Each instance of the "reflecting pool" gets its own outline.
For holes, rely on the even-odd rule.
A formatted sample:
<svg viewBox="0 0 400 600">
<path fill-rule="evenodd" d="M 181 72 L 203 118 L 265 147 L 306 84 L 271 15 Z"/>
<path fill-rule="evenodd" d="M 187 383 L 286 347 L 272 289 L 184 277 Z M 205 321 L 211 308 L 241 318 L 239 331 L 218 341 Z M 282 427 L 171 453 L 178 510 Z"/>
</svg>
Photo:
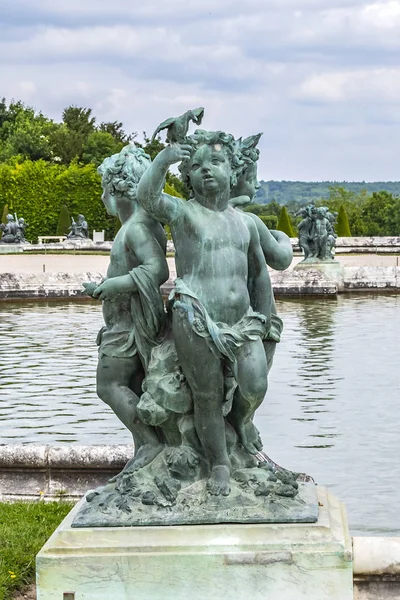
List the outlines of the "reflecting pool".
<svg viewBox="0 0 400 600">
<path fill-rule="evenodd" d="M 346 503 L 352 534 L 400 535 L 400 513 L 397 507 L 397 486 L 400 479 L 400 356 L 398 339 L 400 331 L 400 296 L 370 294 L 327 298 L 278 301 L 278 310 L 284 321 L 284 333 L 276 353 L 267 396 L 257 415 L 257 423 L 263 438 L 266 452 L 277 462 L 286 467 L 311 474 L 319 484 L 325 484 Z M 66 443 L 101 444 L 130 443 L 130 437 L 109 408 L 98 399 L 95 392 L 95 376 L 97 360 L 96 335 L 102 324 L 101 306 L 92 302 L 70 303 L 1 302 L 0 308 L 0 443 Z"/>
</svg>

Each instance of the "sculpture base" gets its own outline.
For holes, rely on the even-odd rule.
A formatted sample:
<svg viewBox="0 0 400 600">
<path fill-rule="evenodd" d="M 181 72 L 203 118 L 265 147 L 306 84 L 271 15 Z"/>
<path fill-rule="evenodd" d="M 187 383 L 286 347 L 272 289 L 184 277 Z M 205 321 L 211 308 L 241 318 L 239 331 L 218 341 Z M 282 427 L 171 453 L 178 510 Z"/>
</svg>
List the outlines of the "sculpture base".
<svg viewBox="0 0 400 600">
<path fill-rule="evenodd" d="M 71 529 L 71 524 L 80 506 L 75 507 L 37 555 L 37 600 L 50 600 L 66 598 L 70 600 L 150 600 L 214 600 L 222 597 L 226 600 L 263 600 L 270 598 L 282 600 L 349 600 L 353 598 L 351 541 L 348 532 L 344 506 L 322 488 L 318 488 L 319 512 L 318 522 L 313 524 L 239 524 L 156 527 Z"/>
<path fill-rule="evenodd" d="M 322 274 L 323 277 L 328 281 L 336 285 L 338 291 L 343 289 L 344 285 L 344 270 L 342 264 L 335 260 L 327 261 L 317 261 L 314 259 L 305 259 L 296 265 L 293 270 L 299 272 L 303 272 L 316 271 Z"/>
<path fill-rule="evenodd" d="M 102 497 L 107 499 L 103 505 L 101 498 L 83 504 L 71 527 L 118 527 L 203 524 L 238 523 L 315 523 L 318 518 L 318 506 L 316 494 L 316 487 L 313 482 L 299 483 L 298 493 L 295 497 L 259 496 L 249 493 L 236 483 L 232 482 L 230 496 L 211 496 L 206 489 L 206 481 L 202 480 L 186 489 L 172 505 L 165 502 L 165 507 L 159 504 L 147 505 L 139 501 L 126 503 L 123 498 L 115 501 L 111 494 Z"/>
<path fill-rule="evenodd" d="M 19 253 L 23 252 L 23 246 L 22 244 L 10 243 L 5 243 L 0 241 L 0 254 Z"/>
<path fill-rule="evenodd" d="M 303 474 L 294 473 L 265 461 L 261 463 L 254 455 L 243 455 L 248 467 L 234 469 L 230 481 L 230 495 L 211 495 L 207 489 L 208 478 L 204 474 L 201 463 L 189 468 L 188 464 L 189 458 L 197 456 L 189 446 L 175 448 L 162 450 L 149 464 L 135 471 L 129 470 L 135 465 L 127 465 L 123 471 L 105 485 L 87 494 L 86 500 L 72 523 L 72 527 L 115 527 L 238 523 L 281 523 L 314 522 L 318 520 L 318 507 L 315 483 Z"/>
</svg>

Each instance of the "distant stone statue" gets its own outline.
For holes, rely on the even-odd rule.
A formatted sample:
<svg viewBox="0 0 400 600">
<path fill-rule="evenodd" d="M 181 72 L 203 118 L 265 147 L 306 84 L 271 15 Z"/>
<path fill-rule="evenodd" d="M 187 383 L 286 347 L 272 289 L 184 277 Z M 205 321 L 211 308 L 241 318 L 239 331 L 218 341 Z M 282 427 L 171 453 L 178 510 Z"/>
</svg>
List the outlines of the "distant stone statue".
<svg viewBox="0 0 400 600">
<path fill-rule="evenodd" d="M 28 223 L 26 223 L 24 218 L 19 218 L 18 221 L 17 234 L 17 238 L 19 243 L 26 243 L 27 241 L 25 236 L 25 232 L 26 228 L 28 225 Z"/>
<path fill-rule="evenodd" d="M 23 218 L 17 218 L 17 215 L 8 214 L 6 218 L 7 218 L 7 224 L 0 224 L 0 228 L 2 231 L 2 236 L 0 240 L 0 243 L 8 243 L 13 244 L 26 243 L 25 230 L 28 225 Z"/>
<path fill-rule="evenodd" d="M 185 129 L 183 143 L 174 142 L 163 149 L 151 163 L 135 150 L 124 149 L 120 156 L 105 160 L 101 168 L 104 202 L 112 214 L 119 214 L 122 224 L 113 246 L 107 278 L 97 286 L 86 285 L 87 292 L 103 301 L 105 325 L 99 336 L 98 392 L 131 432 L 135 442 L 135 453 L 122 472 L 103 487 L 88 494 L 86 503 L 74 519 L 73 527 L 236 522 L 296 522 L 317 520 L 318 508 L 313 484 L 304 477 L 280 467 L 263 453 L 263 444 L 253 418 L 267 391 L 269 369 L 282 324 L 277 314 L 266 262 L 284 270 L 291 263 L 292 251 L 286 235 L 269 231 L 258 218 L 237 208 L 251 201 L 256 185 L 257 136 L 236 141 L 229 132 L 197 130 L 188 137 Z M 176 251 L 177 279 L 164 312 L 159 286 L 166 279 L 165 236 L 160 242 L 161 224 L 169 224 Z M 188 201 L 163 192 L 169 167 L 178 163 L 181 178 L 192 194 Z"/>
<path fill-rule="evenodd" d="M 299 245 L 304 253 L 304 258 L 303 262 L 311 262 L 332 261 L 334 258 L 334 251 L 337 236 L 334 230 L 334 225 L 336 221 L 337 213 L 331 213 L 327 207 L 316 207 L 313 205 L 309 205 L 298 212 L 303 218 L 298 227 Z"/>
<path fill-rule="evenodd" d="M 80 214 L 78 216 L 78 222 L 76 222 L 72 216 L 71 221 L 71 225 L 69 228 L 70 232 L 67 236 L 68 239 L 86 239 L 89 237 L 88 230 L 88 225 L 85 219 L 84 215 Z"/>
</svg>

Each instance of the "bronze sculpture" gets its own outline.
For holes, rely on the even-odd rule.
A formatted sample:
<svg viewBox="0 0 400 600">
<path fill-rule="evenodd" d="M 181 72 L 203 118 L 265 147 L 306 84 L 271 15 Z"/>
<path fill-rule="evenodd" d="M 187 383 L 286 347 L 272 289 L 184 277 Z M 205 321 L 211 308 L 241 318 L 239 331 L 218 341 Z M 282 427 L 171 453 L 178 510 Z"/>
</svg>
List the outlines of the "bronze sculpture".
<svg viewBox="0 0 400 600">
<path fill-rule="evenodd" d="M 121 382 L 122 361 L 128 360 L 124 396 L 111 389 L 99 393 L 134 434 L 135 455 L 122 472 L 104 487 L 88 494 L 87 503 L 75 519 L 74 526 L 194 523 L 281 521 L 315 521 L 317 510 L 312 484 L 302 477 L 278 466 L 262 452 L 262 442 L 254 421 L 255 411 L 264 399 L 275 346 L 279 340 L 282 324 L 277 314 L 267 264 L 283 269 L 291 263 L 292 251 L 286 234 L 269 231 L 258 218 L 235 207 L 250 202 L 256 187 L 257 136 L 236 141 L 232 135 L 219 131 L 197 130 L 180 143 L 176 141 L 162 150 L 145 170 L 136 170 L 130 211 L 135 204 L 133 222 L 125 228 L 127 236 L 137 218 L 139 227 L 128 250 L 127 239 L 114 247 L 108 278 L 89 293 L 103 301 L 106 330 L 101 334 L 98 385 Z M 176 251 L 175 258 L 178 277 L 164 312 L 161 308 L 159 286 L 165 279 L 163 247 L 157 239 L 157 227 L 161 223 L 170 225 Z M 128 203 L 128 195 L 112 183 L 115 172 L 107 163 L 118 165 L 117 174 L 128 190 L 132 173 L 121 158 L 112 157 L 100 169 L 103 179 L 103 200 L 109 208 Z M 192 192 L 189 201 L 163 193 L 167 170 L 178 162 L 181 178 Z M 145 235 L 148 245 L 140 257 L 140 233 L 146 222 L 153 224 Z M 104 360 L 104 336 L 110 333 L 111 359 Z M 127 263 L 132 250 L 137 266 Z M 145 276 L 145 287 L 137 278 L 138 272 Z M 128 345 L 130 355 L 117 356 Z M 121 152 L 135 154 L 134 150 L 125 149 Z"/>
</svg>

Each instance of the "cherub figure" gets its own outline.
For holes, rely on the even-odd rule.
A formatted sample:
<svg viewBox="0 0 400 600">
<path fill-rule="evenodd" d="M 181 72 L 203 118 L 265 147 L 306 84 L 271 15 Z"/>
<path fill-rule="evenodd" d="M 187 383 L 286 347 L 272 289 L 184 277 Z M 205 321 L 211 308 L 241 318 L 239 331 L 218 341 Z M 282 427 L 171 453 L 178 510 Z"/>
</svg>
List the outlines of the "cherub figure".
<svg viewBox="0 0 400 600">
<path fill-rule="evenodd" d="M 262 341 L 270 329 L 271 289 L 256 226 L 252 220 L 245 221 L 241 213 L 229 205 L 231 189 L 236 183 L 236 172 L 234 166 L 238 158 L 234 138 L 229 133 L 198 131 L 187 139 L 188 143 L 169 145 L 159 153 L 140 181 L 137 194 L 138 200 L 153 218 L 169 224 L 176 249 L 176 265 L 178 277 L 173 295 L 174 301 L 172 329 L 180 366 L 192 393 L 196 431 L 211 469 L 207 485 L 209 493 L 216 495 L 228 495 L 230 491 L 230 461 L 228 456 L 223 409 L 224 393 L 224 378 L 227 368 L 233 373 L 238 385 L 235 401 L 228 418 L 236 431 L 243 446 L 252 455 L 260 449 L 257 431 L 252 422 L 254 412 L 263 400 L 267 385 L 267 365 Z M 188 202 L 162 192 L 169 166 L 182 161 L 180 168 L 183 180 L 193 193 Z M 258 299 L 258 313 L 252 309 L 249 289 Z"/>
<path fill-rule="evenodd" d="M 298 226 L 299 246 L 304 251 L 304 260 L 311 258 L 315 258 L 315 246 L 314 242 L 315 230 L 315 209 L 312 205 L 301 208 L 298 215 L 304 218 L 302 220 Z"/>
<path fill-rule="evenodd" d="M 237 167 L 237 181 L 231 192 L 230 204 L 239 209 L 245 206 L 250 207 L 259 186 L 257 175 L 257 163 L 259 156 L 259 150 L 257 146 L 262 134 L 258 133 L 243 140 L 237 140 L 240 162 Z M 293 252 L 290 239 L 285 233 L 277 230 L 270 230 L 257 215 L 247 211 L 241 213 L 245 220 L 252 220 L 256 226 L 259 235 L 261 248 L 267 265 L 276 270 L 285 270 L 291 263 L 293 256 Z M 271 367 L 276 345 L 280 340 L 280 336 L 282 329 L 282 321 L 278 316 L 270 279 L 269 284 L 271 288 L 271 328 L 264 342 L 269 371 Z M 258 310 L 257 297 L 252 297 L 252 309 Z"/>
<path fill-rule="evenodd" d="M 17 240 L 17 236 L 18 226 L 12 214 L 8 214 L 6 218 L 7 218 L 7 224 L 0 223 L 0 229 L 2 230 L 2 234 L 1 243 L 15 243 Z"/>
<path fill-rule="evenodd" d="M 98 334 L 99 356 L 97 375 L 97 392 L 100 398 L 110 406 L 118 417 L 132 433 L 135 446 L 135 456 L 129 466 L 132 471 L 151 462 L 162 448 L 155 428 L 145 424 L 138 418 L 137 410 L 146 367 L 150 359 L 151 349 L 157 344 L 159 335 L 164 323 L 164 308 L 159 286 L 166 281 L 169 274 L 165 255 L 166 249 L 166 238 L 162 225 L 148 214 L 136 200 L 138 182 L 151 163 L 150 158 L 142 149 L 129 144 L 118 154 L 104 160 L 98 170 L 102 177 L 103 201 L 109 214 L 119 217 L 122 224 L 113 243 L 106 279 L 94 289 L 92 283 L 85 286 L 90 295 L 103 301 L 103 314 L 105 325 Z"/>
<path fill-rule="evenodd" d="M 26 228 L 29 224 L 24 221 L 26 220 L 22 217 L 18 219 L 17 234 L 16 233 L 17 240 L 21 243 L 25 243 L 26 241 L 25 232 Z"/>
</svg>

